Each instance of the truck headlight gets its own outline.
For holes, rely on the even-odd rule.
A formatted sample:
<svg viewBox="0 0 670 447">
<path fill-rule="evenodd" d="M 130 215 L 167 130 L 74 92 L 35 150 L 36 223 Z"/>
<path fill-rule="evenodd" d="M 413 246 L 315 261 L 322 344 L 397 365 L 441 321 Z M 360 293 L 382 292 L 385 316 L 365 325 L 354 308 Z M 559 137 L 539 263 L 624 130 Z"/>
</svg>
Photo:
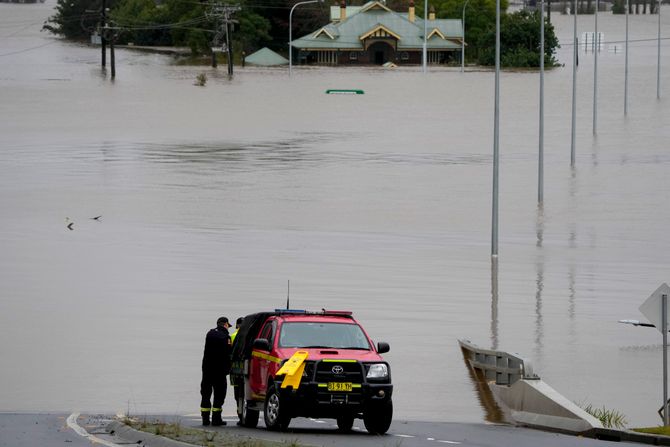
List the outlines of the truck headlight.
<svg viewBox="0 0 670 447">
<path fill-rule="evenodd" d="M 388 377 L 388 368 L 386 364 L 381 363 L 377 364 L 371 364 L 366 377 L 375 379 L 384 378 Z"/>
</svg>

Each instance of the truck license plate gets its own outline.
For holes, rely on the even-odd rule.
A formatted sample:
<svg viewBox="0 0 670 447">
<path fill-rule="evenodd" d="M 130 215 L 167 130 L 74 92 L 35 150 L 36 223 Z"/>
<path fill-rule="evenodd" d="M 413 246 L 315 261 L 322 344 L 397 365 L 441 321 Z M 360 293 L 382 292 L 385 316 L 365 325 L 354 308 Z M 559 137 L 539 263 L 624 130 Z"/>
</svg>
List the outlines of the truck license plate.
<svg viewBox="0 0 670 447">
<path fill-rule="evenodd" d="M 348 392 L 352 391 L 352 383 L 344 382 L 328 382 L 327 386 L 327 390 L 329 391 L 340 392 L 345 391 L 343 392 Z"/>
</svg>

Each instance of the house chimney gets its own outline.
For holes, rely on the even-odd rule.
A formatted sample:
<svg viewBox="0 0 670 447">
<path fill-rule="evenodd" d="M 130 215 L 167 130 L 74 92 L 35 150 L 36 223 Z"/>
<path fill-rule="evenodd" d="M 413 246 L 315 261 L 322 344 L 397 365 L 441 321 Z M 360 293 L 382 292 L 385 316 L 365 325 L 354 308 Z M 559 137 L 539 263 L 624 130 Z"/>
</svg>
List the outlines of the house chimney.
<svg viewBox="0 0 670 447">
<path fill-rule="evenodd" d="M 344 21 L 346 18 L 346 4 L 345 0 L 342 0 L 340 4 L 340 22 Z"/>
<path fill-rule="evenodd" d="M 415 7 L 414 0 L 410 0 L 408 14 L 408 20 L 411 22 L 415 22 Z"/>
<path fill-rule="evenodd" d="M 435 12 L 435 10 L 433 6 L 431 5 L 429 9 L 429 14 L 428 19 L 431 20 L 431 21 L 436 19 Z"/>
</svg>

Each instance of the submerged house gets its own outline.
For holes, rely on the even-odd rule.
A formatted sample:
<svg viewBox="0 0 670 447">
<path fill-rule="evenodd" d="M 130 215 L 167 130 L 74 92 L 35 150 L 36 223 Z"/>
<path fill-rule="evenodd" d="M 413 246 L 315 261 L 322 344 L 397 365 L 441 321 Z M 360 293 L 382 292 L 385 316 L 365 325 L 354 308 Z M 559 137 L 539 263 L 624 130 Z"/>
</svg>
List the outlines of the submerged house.
<svg viewBox="0 0 670 447">
<path fill-rule="evenodd" d="M 343 0 L 339 6 L 331 6 L 331 22 L 307 35 L 294 40 L 289 43 L 296 51 L 299 63 L 333 65 L 364 65 L 392 63 L 399 65 L 421 64 L 424 39 L 424 20 L 415 15 L 414 1 L 410 0 L 408 11 L 404 13 L 393 11 L 382 2 L 373 0 L 362 6 L 346 6 Z M 432 8 L 426 24 L 426 34 L 427 60 L 429 64 L 443 64 L 458 58 L 463 44 L 463 27 L 460 19 L 436 19 Z"/>
</svg>

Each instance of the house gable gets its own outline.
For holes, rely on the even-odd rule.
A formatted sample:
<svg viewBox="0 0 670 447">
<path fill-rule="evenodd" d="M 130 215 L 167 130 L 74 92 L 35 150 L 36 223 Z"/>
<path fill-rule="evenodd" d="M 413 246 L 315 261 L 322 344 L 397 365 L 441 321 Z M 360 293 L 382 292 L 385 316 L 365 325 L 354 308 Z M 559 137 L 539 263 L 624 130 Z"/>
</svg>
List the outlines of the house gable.
<svg viewBox="0 0 670 447">
<path fill-rule="evenodd" d="M 324 27 L 319 30 L 315 33 L 314 32 L 313 38 L 316 39 L 320 37 L 325 35 L 326 36 L 332 40 L 336 39 L 337 35 L 337 33 L 333 31 L 335 30 L 330 30 L 330 31 Z"/>
<path fill-rule="evenodd" d="M 371 37 L 382 38 L 389 38 L 391 37 L 400 40 L 401 38 L 399 35 L 390 30 L 382 24 L 377 24 L 376 26 L 358 38 L 362 41 Z"/>
<path fill-rule="evenodd" d="M 428 34 L 427 39 L 431 39 L 436 34 L 443 39 L 447 39 L 446 37 L 439 29 L 435 28 Z"/>
<path fill-rule="evenodd" d="M 361 8 L 360 12 L 365 12 L 373 10 L 383 10 L 388 12 L 395 13 L 385 5 L 382 3 L 378 1 L 371 1 L 365 5 Z"/>
</svg>

